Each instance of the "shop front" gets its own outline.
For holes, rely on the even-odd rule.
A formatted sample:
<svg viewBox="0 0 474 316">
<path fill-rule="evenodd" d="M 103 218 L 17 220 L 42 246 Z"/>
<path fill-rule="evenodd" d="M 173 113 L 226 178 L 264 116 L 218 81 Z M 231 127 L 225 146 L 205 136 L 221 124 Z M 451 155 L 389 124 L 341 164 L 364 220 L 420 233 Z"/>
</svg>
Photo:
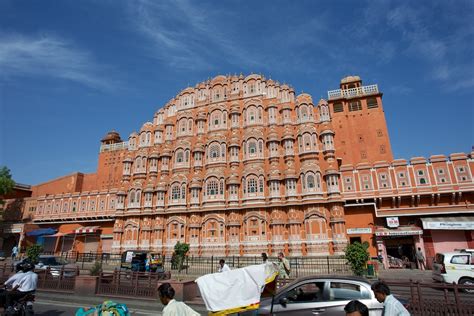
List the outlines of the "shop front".
<svg viewBox="0 0 474 316">
<path fill-rule="evenodd" d="M 451 252 L 460 249 L 474 248 L 474 216 L 441 216 L 437 217 L 429 217 L 421 218 L 422 225 L 424 230 L 425 248 L 427 258 L 434 257 L 436 253 Z"/>
<path fill-rule="evenodd" d="M 377 245 L 378 255 L 383 257 L 383 263 L 385 268 L 412 268 L 416 267 L 415 251 L 419 247 L 423 248 L 423 236 L 422 238 L 423 231 L 420 227 L 409 225 L 411 226 L 400 226 L 391 228 L 381 227 L 377 227 L 375 230 L 376 241 Z"/>
</svg>

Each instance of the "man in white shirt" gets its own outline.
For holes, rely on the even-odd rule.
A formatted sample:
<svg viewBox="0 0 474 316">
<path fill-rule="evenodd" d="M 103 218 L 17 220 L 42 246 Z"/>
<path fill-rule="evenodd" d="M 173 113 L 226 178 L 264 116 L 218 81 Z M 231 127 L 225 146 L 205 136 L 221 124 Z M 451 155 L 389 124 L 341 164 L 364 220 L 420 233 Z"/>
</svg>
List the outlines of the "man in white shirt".
<svg viewBox="0 0 474 316">
<path fill-rule="evenodd" d="M 388 286 L 383 282 L 379 281 L 372 284 L 371 288 L 376 298 L 380 303 L 384 303 L 384 307 L 382 312 L 382 316 L 410 316 L 410 314 L 406 308 L 392 295 L 390 294 L 390 290 Z"/>
<path fill-rule="evenodd" d="M 218 271 L 219 272 L 224 272 L 229 271 L 231 270 L 227 264 L 226 264 L 224 259 L 220 259 L 219 263 L 220 267 Z"/>
<path fill-rule="evenodd" d="M 30 262 L 27 262 L 22 265 L 23 274 L 19 277 L 13 282 L 11 291 L 7 292 L 6 299 L 6 307 L 11 306 L 13 302 L 35 291 L 37 287 L 38 275 L 34 271 L 34 264 Z"/>
<path fill-rule="evenodd" d="M 159 296 L 161 303 L 166 306 L 163 309 L 163 316 L 199 316 L 200 314 L 195 311 L 184 303 L 183 302 L 179 302 L 174 299 L 175 291 L 169 283 L 163 283 L 158 287 Z"/>
</svg>

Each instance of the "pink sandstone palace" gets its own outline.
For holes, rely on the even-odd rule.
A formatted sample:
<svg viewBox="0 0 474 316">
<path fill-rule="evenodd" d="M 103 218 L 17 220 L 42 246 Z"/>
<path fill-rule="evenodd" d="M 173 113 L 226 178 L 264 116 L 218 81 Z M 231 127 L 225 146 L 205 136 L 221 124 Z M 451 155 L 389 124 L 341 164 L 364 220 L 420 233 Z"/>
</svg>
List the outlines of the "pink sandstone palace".
<svg viewBox="0 0 474 316">
<path fill-rule="evenodd" d="M 97 172 L 93 174 L 77 173 L 31 187 L 31 196 L 23 199 L 23 218 L 32 220 L 15 228 L 4 226 L 4 246 L 8 243 L 8 235 L 16 242 L 20 239 L 23 244 L 40 241 L 48 251 L 63 252 L 67 251 L 117 253 L 130 249 L 141 249 L 170 254 L 177 241 L 189 243 L 191 255 L 202 256 L 254 255 L 264 252 L 271 254 L 282 251 L 292 256 L 312 256 L 342 254 L 347 244 L 356 241 L 369 241 L 371 255 L 393 256 L 406 255 L 421 246 L 429 257 L 438 251 L 474 247 L 473 154 L 456 153 L 449 156 L 436 155 L 429 158 L 393 159 L 382 102 L 382 94 L 377 85 L 363 85 L 359 76 L 350 76 L 341 80 L 339 89 L 328 92 L 328 98 L 317 101 L 307 94 L 295 95 L 293 88 L 258 75 L 219 76 L 182 91 L 154 114 L 153 119 L 123 141 L 117 132 L 109 132 L 101 141 Z M 29 231 L 50 231 L 43 236 L 28 237 Z"/>
</svg>

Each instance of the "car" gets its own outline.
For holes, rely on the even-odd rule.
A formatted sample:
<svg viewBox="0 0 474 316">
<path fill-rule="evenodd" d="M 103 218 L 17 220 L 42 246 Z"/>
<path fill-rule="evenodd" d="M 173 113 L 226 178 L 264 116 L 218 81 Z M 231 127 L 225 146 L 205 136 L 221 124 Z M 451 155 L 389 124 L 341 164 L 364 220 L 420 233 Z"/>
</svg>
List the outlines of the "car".
<svg viewBox="0 0 474 316">
<path fill-rule="evenodd" d="M 452 282 L 463 285 L 470 285 L 474 286 L 474 249 L 464 249 L 459 251 L 440 253 L 436 254 L 433 266 L 432 279 L 437 282 L 448 283 L 452 284 Z M 474 293 L 474 289 L 465 289 L 464 292 L 470 293 Z"/>
<path fill-rule="evenodd" d="M 383 307 L 383 305 L 377 301 L 371 289 L 371 285 L 368 280 L 360 277 L 340 276 L 309 276 L 298 279 L 279 289 L 273 298 L 265 298 L 261 300 L 258 313 L 262 315 L 268 315 L 272 314 L 281 315 L 323 315 L 327 316 L 336 315 L 345 315 L 344 308 L 346 304 L 352 300 L 358 300 L 365 304 L 369 309 L 371 315 L 381 315 Z"/>
<path fill-rule="evenodd" d="M 51 255 L 39 255 L 38 262 L 35 266 L 36 272 L 41 273 L 41 270 L 45 270 L 49 269 L 50 275 L 54 277 L 59 277 L 61 274 L 61 270 L 64 269 L 63 276 L 66 277 L 75 277 L 77 274 L 77 266 L 73 264 L 70 264 L 63 258 Z"/>
<path fill-rule="evenodd" d="M 6 259 L 5 254 L 5 252 L 4 251 L 0 251 L 0 261 L 4 261 Z"/>
</svg>

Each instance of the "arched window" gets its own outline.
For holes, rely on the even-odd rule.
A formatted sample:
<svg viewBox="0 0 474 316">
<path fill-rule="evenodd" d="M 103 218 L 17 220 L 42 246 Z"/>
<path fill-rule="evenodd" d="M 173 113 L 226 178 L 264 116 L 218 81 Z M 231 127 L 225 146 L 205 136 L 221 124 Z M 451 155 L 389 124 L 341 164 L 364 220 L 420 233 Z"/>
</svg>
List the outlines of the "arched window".
<svg viewBox="0 0 474 316">
<path fill-rule="evenodd" d="M 210 158 L 216 159 L 219 158 L 220 154 L 220 146 L 217 144 L 212 144 L 209 148 L 209 154 Z"/>
<path fill-rule="evenodd" d="M 193 120 L 191 119 L 189 119 L 188 122 L 188 132 L 190 132 L 191 134 L 192 130 Z"/>
<path fill-rule="evenodd" d="M 133 190 L 129 192 L 129 203 L 131 204 L 135 203 L 135 191 Z"/>
<path fill-rule="evenodd" d="M 179 200 L 181 192 L 180 193 L 180 188 L 179 184 L 174 184 L 172 187 L 171 192 L 171 196 L 172 200 Z"/>
<path fill-rule="evenodd" d="M 310 191 L 311 190 L 315 188 L 315 180 L 313 175 L 312 174 L 308 174 L 310 175 L 307 175 L 306 180 L 307 187 Z"/>
<path fill-rule="evenodd" d="M 184 161 L 183 152 L 184 151 L 180 150 L 176 153 L 176 163 L 182 163 Z"/>
<path fill-rule="evenodd" d="M 256 193 L 257 191 L 257 182 L 255 178 L 249 178 L 247 184 L 249 194 L 250 193 Z"/>
<path fill-rule="evenodd" d="M 185 120 L 184 118 L 180 120 L 179 125 L 179 130 L 181 134 L 184 134 L 186 131 L 186 118 Z"/>
<path fill-rule="evenodd" d="M 213 179 L 211 179 L 207 181 L 207 195 L 209 196 L 213 196 L 218 195 L 218 185 L 217 180 Z"/>
<path fill-rule="evenodd" d="M 309 134 L 305 134 L 303 138 L 304 142 L 304 146 L 306 151 L 311 150 L 311 139 Z"/>
<path fill-rule="evenodd" d="M 308 117 L 308 112 L 306 106 L 302 106 L 300 110 L 301 116 L 301 118 L 304 122 Z"/>
<path fill-rule="evenodd" d="M 252 140 L 253 141 L 249 141 L 248 146 L 248 150 L 250 155 L 255 155 L 257 150 L 256 142 Z"/>
<path fill-rule="evenodd" d="M 184 183 L 181 187 L 181 199 L 184 199 L 182 200 L 186 199 L 186 186 Z"/>
<path fill-rule="evenodd" d="M 137 157 L 135 161 L 135 171 L 139 171 L 141 168 L 141 164 L 142 162 L 141 157 Z"/>
</svg>

